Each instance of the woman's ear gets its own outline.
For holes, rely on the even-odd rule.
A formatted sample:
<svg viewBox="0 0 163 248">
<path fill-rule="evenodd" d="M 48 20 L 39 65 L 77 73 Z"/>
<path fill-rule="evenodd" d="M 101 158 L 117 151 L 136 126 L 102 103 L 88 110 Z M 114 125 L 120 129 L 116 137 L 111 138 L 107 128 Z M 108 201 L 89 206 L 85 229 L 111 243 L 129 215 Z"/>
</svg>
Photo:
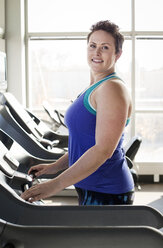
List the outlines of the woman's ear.
<svg viewBox="0 0 163 248">
<path fill-rule="evenodd" d="M 118 59 L 119 59 L 122 53 L 122 49 L 120 49 L 120 50 L 116 55 L 115 63 Z"/>
</svg>

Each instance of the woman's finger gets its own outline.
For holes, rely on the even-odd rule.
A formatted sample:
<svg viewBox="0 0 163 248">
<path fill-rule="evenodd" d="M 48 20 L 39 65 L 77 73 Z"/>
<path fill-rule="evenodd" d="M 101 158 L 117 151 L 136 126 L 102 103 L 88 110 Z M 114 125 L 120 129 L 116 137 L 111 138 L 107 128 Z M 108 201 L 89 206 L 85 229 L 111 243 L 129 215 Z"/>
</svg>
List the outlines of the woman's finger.
<svg viewBox="0 0 163 248">
<path fill-rule="evenodd" d="M 38 201 L 42 199 L 41 195 L 40 194 L 32 197 L 28 197 L 30 198 L 26 200 L 31 203 L 32 203 L 36 201 Z"/>
<path fill-rule="evenodd" d="M 39 194 L 39 190 L 36 188 L 38 188 L 37 185 L 32 186 L 30 189 L 29 189 L 22 193 L 21 196 L 24 200 L 28 200 L 30 197 L 34 197 L 34 196 Z"/>
<path fill-rule="evenodd" d="M 28 174 L 31 174 L 32 171 L 36 171 L 36 166 L 34 166 L 30 168 L 28 172 Z"/>
</svg>

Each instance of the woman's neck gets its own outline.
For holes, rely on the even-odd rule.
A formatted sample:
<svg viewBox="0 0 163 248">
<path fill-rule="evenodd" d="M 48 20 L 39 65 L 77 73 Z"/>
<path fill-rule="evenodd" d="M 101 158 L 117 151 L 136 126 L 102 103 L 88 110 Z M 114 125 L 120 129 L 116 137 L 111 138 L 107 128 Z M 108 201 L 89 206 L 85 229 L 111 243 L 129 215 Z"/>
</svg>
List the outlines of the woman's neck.
<svg viewBox="0 0 163 248">
<path fill-rule="evenodd" d="M 90 73 L 90 85 L 92 85 L 97 82 L 106 77 L 107 76 L 108 76 L 113 73 L 115 73 L 115 71 L 112 71 L 110 72 L 98 74 L 94 75 L 96 74 Z"/>
</svg>

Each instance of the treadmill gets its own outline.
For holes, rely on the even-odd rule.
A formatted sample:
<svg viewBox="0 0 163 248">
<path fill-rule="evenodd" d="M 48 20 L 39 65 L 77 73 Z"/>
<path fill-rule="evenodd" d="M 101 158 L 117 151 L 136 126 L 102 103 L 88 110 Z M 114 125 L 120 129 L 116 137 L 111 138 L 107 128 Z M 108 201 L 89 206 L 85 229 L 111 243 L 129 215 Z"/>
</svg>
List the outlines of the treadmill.
<svg viewBox="0 0 163 248">
<path fill-rule="evenodd" d="M 163 235 L 159 229 L 163 227 L 163 216 L 160 212 L 153 208 L 148 206 L 121 205 L 109 206 L 60 206 L 46 205 L 42 201 L 31 203 L 23 200 L 20 195 L 23 191 L 34 183 L 30 175 L 13 170 L 8 163 L 3 155 L 6 151 L 1 150 L 0 165 L 0 197 L 1 201 L 0 208 L 0 244 L 2 248 L 24 247 L 26 248 L 37 247 L 41 248 L 46 247 L 55 247 L 59 248 L 74 247 L 99 247 L 108 247 L 108 242 L 113 248 L 116 243 L 118 248 L 127 247 L 131 247 L 132 242 L 134 241 L 132 247 L 136 248 L 138 244 L 134 242 L 141 240 L 139 246 L 143 248 L 148 247 L 152 247 L 155 242 L 155 248 L 162 248 Z"/>
<path fill-rule="evenodd" d="M 56 248 L 106 248 L 110 247 L 123 248 L 154 248 L 162 248 L 163 244 L 163 234 L 159 231 L 153 228 L 145 226 L 120 227 L 116 226 L 112 227 L 111 226 L 99 227 L 98 226 L 88 227 L 74 226 L 76 227 L 66 226 L 34 226 L 16 225 L 0 219 L 0 246 L 3 248 Z"/>
<path fill-rule="evenodd" d="M 22 192 L 36 183 L 39 183 L 39 180 L 33 179 L 31 175 L 15 170 L 11 167 L 11 162 L 16 163 L 10 155 L 10 164 L 8 159 L 6 161 L 6 150 L 0 142 L 0 146 L 1 151 L 0 156 L 0 197 L 1 201 L 0 208 L 0 218 L 1 218 L 12 223 L 23 225 L 68 225 L 75 226 L 73 225 L 92 226 L 102 226 L 107 225 L 112 226 L 113 225 L 121 226 L 125 225 L 129 226 L 136 225 L 145 225 L 153 227 L 158 229 L 163 227 L 163 216 L 160 212 L 155 209 L 148 206 L 121 205 L 109 206 L 54 206 L 45 204 L 43 201 L 34 203 L 30 203 L 24 200 L 19 196 Z"/>
<path fill-rule="evenodd" d="M 54 147 L 63 148 L 67 148 L 68 146 L 68 135 L 60 134 L 51 130 L 48 126 L 29 110 L 25 109 L 18 101 L 14 96 L 14 95 L 9 92 L 4 92 L 6 93 L 1 93 L 0 98 L 0 100 L 1 104 L 8 107 L 14 119 L 18 122 L 20 126 L 30 134 L 31 134 L 45 147 L 53 148 Z"/>
</svg>

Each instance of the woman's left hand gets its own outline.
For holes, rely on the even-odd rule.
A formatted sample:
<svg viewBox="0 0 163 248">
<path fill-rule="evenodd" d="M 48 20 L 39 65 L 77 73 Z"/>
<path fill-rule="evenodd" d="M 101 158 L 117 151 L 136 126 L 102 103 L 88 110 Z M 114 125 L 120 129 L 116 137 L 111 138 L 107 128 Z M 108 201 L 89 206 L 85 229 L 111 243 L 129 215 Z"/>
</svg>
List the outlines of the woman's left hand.
<svg viewBox="0 0 163 248">
<path fill-rule="evenodd" d="M 37 201 L 43 199 L 44 199 L 53 195 L 56 193 L 57 193 L 55 189 L 55 180 L 49 180 L 49 181 L 38 184 L 37 184 L 33 186 L 29 189 L 22 193 L 21 196 L 23 199 L 32 203 L 32 202 Z"/>
</svg>

